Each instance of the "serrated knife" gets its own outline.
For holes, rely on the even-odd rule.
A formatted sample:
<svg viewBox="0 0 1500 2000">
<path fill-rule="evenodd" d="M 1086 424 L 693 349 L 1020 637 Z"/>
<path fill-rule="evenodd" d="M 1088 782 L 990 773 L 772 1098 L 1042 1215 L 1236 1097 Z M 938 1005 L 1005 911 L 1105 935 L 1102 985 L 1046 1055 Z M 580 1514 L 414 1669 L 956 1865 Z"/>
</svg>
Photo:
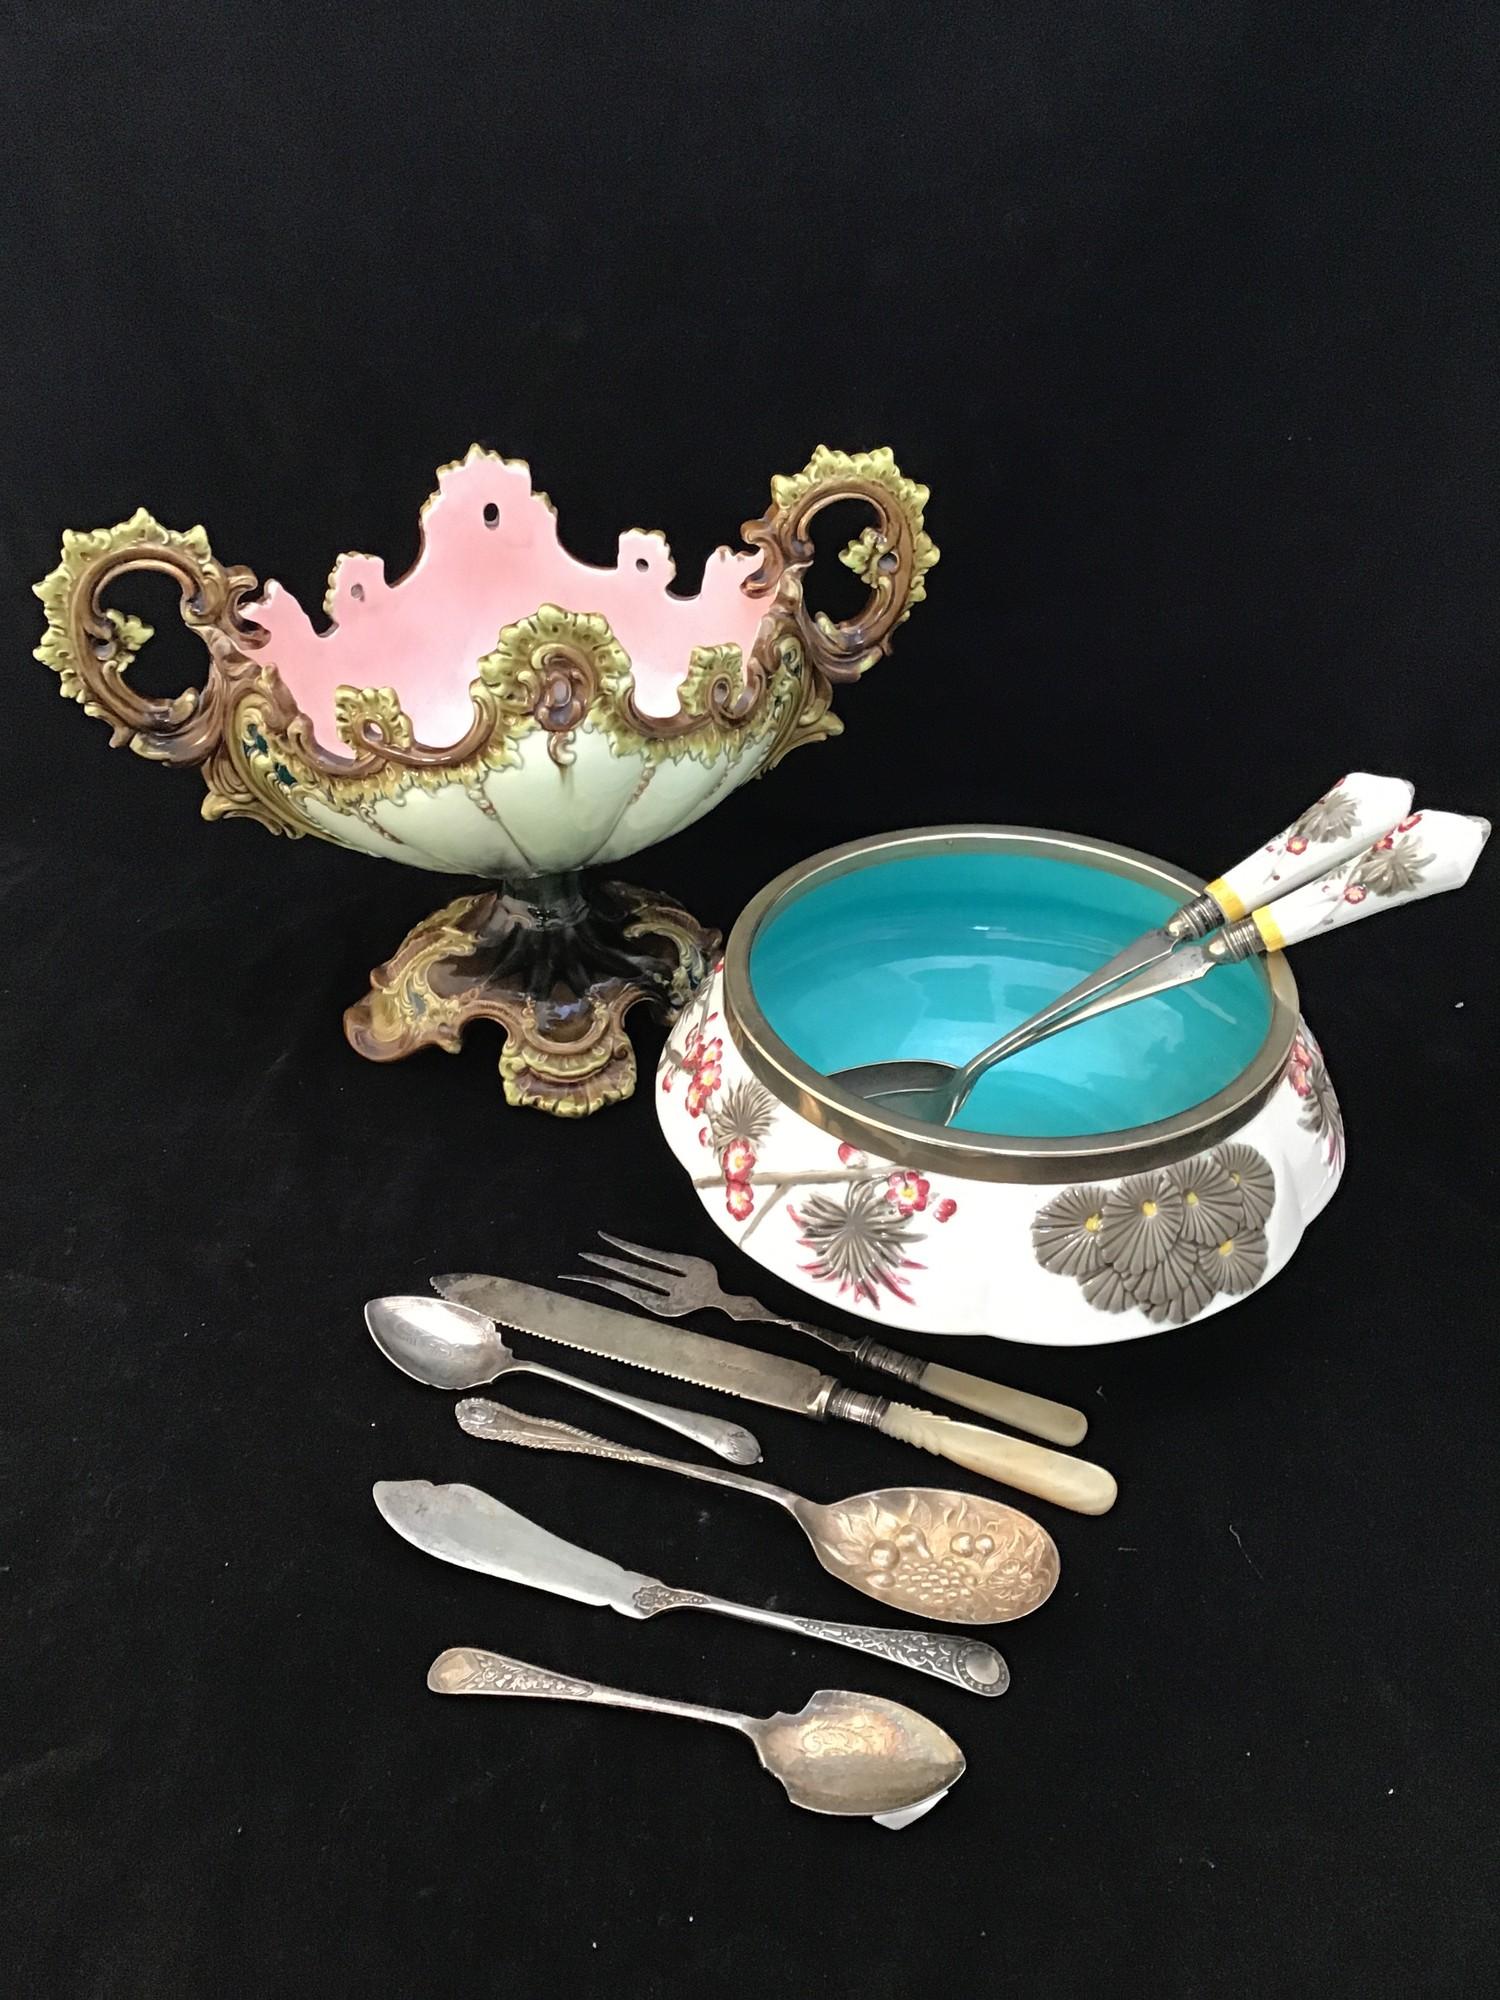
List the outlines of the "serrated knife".
<svg viewBox="0 0 1500 2000">
<path fill-rule="evenodd" d="M 561 1539 L 481 1490 L 465 1484 L 436 1485 L 424 1480 L 377 1482 L 372 1490 L 376 1505 L 385 1521 L 412 1545 L 451 1564 L 641 1619 L 681 1608 L 709 1611 L 841 1645 L 920 1671 L 987 1697 L 1003 1694 L 1010 1680 L 1005 1660 L 991 1645 L 961 1636 L 863 1626 L 772 1611 L 688 1589 L 673 1588 Z"/>
<path fill-rule="evenodd" d="M 834 1417 L 874 1428 L 1018 1490 L 1084 1514 L 1103 1514 L 1113 1505 L 1117 1491 L 1115 1479 L 1100 1466 L 989 1429 L 847 1387 L 807 1364 L 500 1277 L 470 1272 L 444 1274 L 430 1280 L 439 1295 L 485 1313 L 503 1325 L 594 1354 L 820 1420 Z"/>
</svg>

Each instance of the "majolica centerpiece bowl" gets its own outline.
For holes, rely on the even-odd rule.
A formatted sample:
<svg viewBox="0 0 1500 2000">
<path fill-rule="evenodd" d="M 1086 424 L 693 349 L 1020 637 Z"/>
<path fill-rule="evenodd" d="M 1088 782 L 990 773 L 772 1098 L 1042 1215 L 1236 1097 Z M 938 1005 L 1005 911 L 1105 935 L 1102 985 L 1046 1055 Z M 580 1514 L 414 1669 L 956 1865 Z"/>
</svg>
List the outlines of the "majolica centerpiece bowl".
<svg viewBox="0 0 1500 2000">
<path fill-rule="evenodd" d="M 1054 1035 L 989 1071 L 948 1129 L 880 1110 L 830 1079 L 862 1063 L 907 1057 L 956 1064 L 1083 977 L 1205 885 L 1175 866 L 1103 841 L 1019 827 L 972 827 L 892 833 L 828 851 L 778 877 L 744 910 L 722 959 L 667 1041 L 656 1099 L 663 1132 L 714 1221 L 751 1256 L 788 1281 L 863 1316 L 913 1328 L 1058 1345 L 1120 1340 L 1201 1319 L 1257 1289 L 1281 1269 L 1336 1187 L 1344 1166 L 1343 1123 L 1318 1045 L 1300 1017 L 1294 977 L 1280 952 L 1249 960 Z"/>
<path fill-rule="evenodd" d="M 353 1047 L 374 1060 L 394 1060 L 427 1043 L 455 1051 L 468 1020 L 492 1018 L 506 1030 L 500 1068 L 508 1101 L 575 1116 L 630 1094 L 636 1069 L 623 1018 L 641 1000 L 669 1020 L 696 990 L 719 940 L 667 897 L 586 875 L 687 827 L 744 780 L 772 768 L 793 748 L 839 732 L 830 696 L 887 652 L 939 555 L 923 527 L 927 489 L 903 477 L 887 449 L 852 455 L 820 447 L 802 472 L 774 480 L 771 508 L 742 529 L 751 551 L 716 550 L 693 599 L 669 593 L 675 565 L 660 533 L 626 532 L 613 567 L 586 566 L 563 550 L 551 501 L 532 489 L 528 467 L 477 447 L 442 471 L 422 514 L 422 549 L 411 571 L 392 584 L 377 556 L 344 554 L 331 572 L 322 630 L 290 593 L 215 560 L 202 528 L 173 532 L 142 510 L 113 529 L 65 535 L 61 565 L 38 588 L 49 622 L 38 656 L 61 675 L 61 688 L 141 755 L 203 772 L 205 818 L 244 816 L 293 837 L 308 833 L 369 854 L 496 884 L 452 902 L 414 929 L 344 1019 Z M 170 700 L 135 694 L 125 677 L 151 628 L 103 599 L 118 578 L 144 568 L 178 579 L 183 619 L 209 651 L 207 682 Z M 809 525 L 829 504 L 860 500 L 874 519 L 840 556 L 869 589 L 863 611 L 842 623 L 808 610 L 801 581 L 814 557 Z"/>
</svg>

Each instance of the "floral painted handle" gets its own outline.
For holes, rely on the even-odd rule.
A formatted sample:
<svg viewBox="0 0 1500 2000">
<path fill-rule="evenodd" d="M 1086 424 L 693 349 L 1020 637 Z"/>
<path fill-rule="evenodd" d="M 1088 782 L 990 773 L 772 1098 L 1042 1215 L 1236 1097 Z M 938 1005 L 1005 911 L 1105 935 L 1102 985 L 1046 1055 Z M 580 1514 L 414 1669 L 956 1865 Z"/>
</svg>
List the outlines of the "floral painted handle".
<svg viewBox="0 0 1500 2000">
<path fill-rule="evenodd" d="M 1255 909 L 1252 919 L 1261 950 L 1277 950 L 1300 942 L 1318 932 L 1338 928 L 1380 911 L 1461 887 L 1468 879 L 1491 832 L 1490 823 L 1481 817 L 1437 811 L 1419 811 L 1411 814 L 1354 860 L 1268 907 Z"/>
<path fill-rule="evenodd" d="M 928 488 L 903 476 L 888 447 L 852 455 L 820 445 L 802 472 L 772 479 L 773 504 L 764 516 L 743 526 L 744 538 L 761 552 L 762 564 L 743 586 L 750 595 L 775 595 L 778 609 L 796 626 L 811 665 L 831 682 L 853 681 L 889 648 L 894 631 L 926 593 L 925 574 L 939 560 L 939 551 L 923 527 Z M 802 579 L 816 553 L 808 532 L 815 517 L 829 506 L 852 499 L 866 503 L 876 520 L 842 550 L 839 560 L 861 578 L 870 592 L 864 607 L 855 617 L 836 623 L 823 614 L 810 614 L 803 600 Z"/>
<path fill-rule="evenodd" d="M 1407 780 L 1355 771 L 1344 777 L 1278 836 L 1208 884 L 1206 891 L 1226 920 L 1233 922 L 1274 898 L 1280 898 L 1362 852 L 1372 840 L 1390 831 L 1410 809 L 1414 787 Z"/>
</svg>

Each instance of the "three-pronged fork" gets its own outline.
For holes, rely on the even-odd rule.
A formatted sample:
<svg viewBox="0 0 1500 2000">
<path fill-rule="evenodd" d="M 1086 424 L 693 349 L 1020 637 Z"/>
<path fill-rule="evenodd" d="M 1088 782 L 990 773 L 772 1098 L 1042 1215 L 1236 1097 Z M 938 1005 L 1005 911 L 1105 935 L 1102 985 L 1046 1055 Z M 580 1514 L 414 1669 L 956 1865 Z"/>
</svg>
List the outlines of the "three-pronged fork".
<svg viewBox="0 0 1500 2000">
<path fill-rule="evenodd" d="M 1062 1445 L 1076 1445 L 1087 1431 L 1087 1419 L 1081 1411 L 901 1352 L 869 1337 L 856 1337 L 776 1314 L 752 1298 L 725 1293 L 714 1266 L 705 1259 L 681 1253 L 663 1253 L 600 1231 L 599 1238 L 637 1261 L 631 1262 L 586 1250 L 583 1259 L 615 1275 L 563 1274 L 564 1280 L 610 1290 L 659 1317 L 678 1318 L 700 1309 L 716 1309 L 736 1321 L 758 1321 L 793 1329 L 860 1363 L 1029 1434 Z"/>
</svg>

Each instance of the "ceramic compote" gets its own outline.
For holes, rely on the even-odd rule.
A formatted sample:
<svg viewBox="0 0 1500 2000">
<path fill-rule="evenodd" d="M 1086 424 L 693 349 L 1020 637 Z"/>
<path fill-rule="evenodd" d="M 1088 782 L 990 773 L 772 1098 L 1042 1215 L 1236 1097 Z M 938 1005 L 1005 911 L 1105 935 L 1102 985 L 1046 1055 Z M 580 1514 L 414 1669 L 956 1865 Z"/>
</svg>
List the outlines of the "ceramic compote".
<svg viewBox="0 0 1500 2000">
<path fill-rule="evenodd" d="M 342 555 L 331 572 L 322 630 L 286 590 L 215 560 L 202 528 L 176 533 L 142 510 L 113 529 L 65 535 L 61 565 L 38 587 L 49 623 L 37 656 L 60 675 L 62 689 L 142 756 L 202 771 L 205 818 L 244 816 L 291 836 L 310 834 L 371 854 L 496 885 L 452 902 L 414 929 L 344 1019 L 352 1046 L 375 1061 L 397 1059 L 428 1043 L 454 1051 L 469 1020 L 494 1019 L 506 1033 L 500 1068 L 508 1101 L 578 1116 L 631 1093 L 636 1069 L 623 1018 L 641 1000 L 669 1020 L 697 989 L 719 940 L 668 897 L 580 873 L 616 862 L 688 826 L 741 782 L 771 768 L 793 748 L 838 733 L 830 696 L 887 652 L 939 555 L 923 527 L 927 489 L 904 477 L 887 449 L 851 455 L 820 447 L 801 473 L 775 479 L 770 510 L 742 530 L 752 551 L 716 550 L 693 599 L 669 593 L 675 565 L 660 533 L 625 532 L 613 567 L 586 566 L 562 548 L 551 501 L 532 489 L 528 466 L 477 447 L 442 471 L 422 513 L 422 549 L 411 571 L 392 584 L 377 556 Z M 108 587 L 135 570 L 163 571 L 180 583 L 182 616 L 210 656 L 205 686 L 163 700 L 132 692 L 126 675 L 151 628 L 103 600 Z M 813 518 L 834 501 L 860 500 L 874 519 L 840 556 L 869 589 L 862 612 L 840 624 L 810 612 L 802 599 Z"/>
<path fill-rule="evenodd" d="M 830 1078 L 854 1064 L 909 1057 L 958 1064 L 1172 913 L 1204 883 L 1171 865 L 1100 840 L 1023 828 L 971 827 L 885 835 L 820 854 L 777 879 L 745 909 L 712 976 L 668 1038 L 656 1101 L 663 1132 L 714 1221 L 753 1258 L 800 1288 L 868 1319 L 919 1329 L 1067 1346 L 1123 1339 L 1203 1318 L 1257 1289 L 1283 1266 L 1336 1187 L 1344 1166 L 1343 1121 L 1318 1045 L 1300 1017 L 1294 978 L 1281 952 L 1249 960 L 1056 1034 L 989 1071 L 948 1128 L 875 1108 Z"/>
</svg>

